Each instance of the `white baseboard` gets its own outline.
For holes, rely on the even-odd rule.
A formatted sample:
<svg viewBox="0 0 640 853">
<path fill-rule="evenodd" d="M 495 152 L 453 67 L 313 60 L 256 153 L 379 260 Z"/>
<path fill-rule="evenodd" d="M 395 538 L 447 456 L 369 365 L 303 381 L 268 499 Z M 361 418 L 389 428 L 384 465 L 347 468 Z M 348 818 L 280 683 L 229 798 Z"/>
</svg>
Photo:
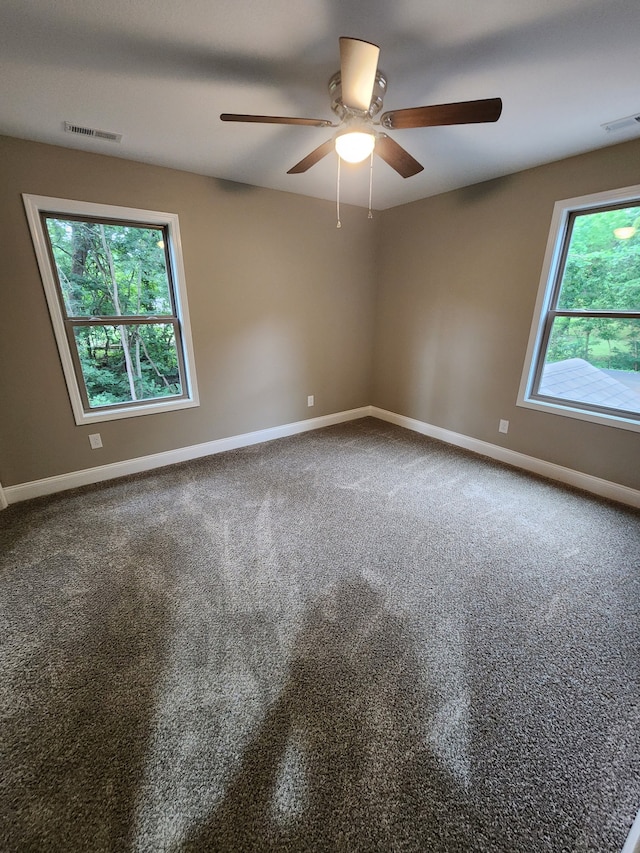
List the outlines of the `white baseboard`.
<svg viewBox="0 0 640 853">
<path fill-rule="evenodd" d="M 555 464 L 461 434 L 375 407 L 371 407 L 371 416 L 409 429 L 428 436 L 530 472 L 561 482 L 606 498 L 635 507 L 640 508 L 640 491 Z"/>
<path fill-rule="evenodd" d="M 622 853 L 640 853 L 640 812 L 639 810 L 632 826 L 623 848 Z"/>
<path fill-rule="evenodd" d="M 112 479 L 239 448 L 313 430 L 347 421 L 370 416 L 372 407 L 367 406 L 359 408 L 234 436 L 114 463 L 98 466 L 4 488 L 5 499 L 10 504 L 82 486 Z"/>
<path fill-rule="evenodd" d="M 8 504 L 148 470 L 309 431 L 355 419 L 371 416 L 525 470 L 640 509 L 640 491 L 542 460 L 373 406 L 365 406 L 354 409 L 164 452 L 73 472 L 4 488 L 4 500 Z"/>
</svg>

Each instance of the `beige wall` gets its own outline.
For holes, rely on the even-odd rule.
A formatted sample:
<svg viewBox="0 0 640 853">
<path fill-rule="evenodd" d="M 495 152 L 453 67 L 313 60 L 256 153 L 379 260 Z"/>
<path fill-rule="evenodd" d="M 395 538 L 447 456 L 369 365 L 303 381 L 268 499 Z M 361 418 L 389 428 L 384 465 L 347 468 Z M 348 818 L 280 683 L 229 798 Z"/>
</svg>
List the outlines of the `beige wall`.
<svg viewBox="0 0 640 853">
<path fill-rule="evenodd" d="M 640 141 L 633 141 L 387 211 L 382 216 L 382 247 L 379 259 L 373 404 L 409 417 L 640 490 L 640 434 L 519 407 L 515 407 L 554 203 L 559 200 L 640 183 Z M 511 421 L 508 436 L 498 433 L 499 418 Z"/>
<path fill-rule="evenodd" d="M 374 267 L 371 252 L 373 224 L 361 209 L 343 207 L 343 229 L 336 229 L 335 208 L 331 203 L 216 180 L 197 175 L 0 136 L 0 232 L 2 244 L 0 272 L 0 481 L 5 487 L 76 470 L 155 453 L 365 405 L 371 401 Z M 74 423 L 21 198 L 22 192 L 172 212 L 179 215 L 201 407 L 78 427 Z M 100 431 L 104 449 L 91 451 L 87 435 Z M 315 394 L 316 407 L 307 409 L 307 394 Z"/>
<path fill-rule="evenodd" d="M 370 404 L 640 490 L 640 434 L 519 408 L 515 405 L 554 201 L 560 199 L 640 183 L 640 141 L 620 145 L 377 214 L 372 224 L 362 209 L 344 208 L 342 230 L 335 229 L 335 209 L 331 203 L 219 181 L 192 174 L 0 137 L 0 232 L 2 243 L 0 283 L 0 482 L 7 486 Z M 74 425 L 21 199 L 23 192 L 176 212 L 180 217 L 201 406 L 196 409 L 114 421 L 88 427 Z M 86 435 L 101 432 L 105 448 L 91 452 Z M 507 437 L 496 431 L 500 417 L 511 421 Z M 307 393 L 316 395 L 315 409 L 306 408 Z"/>
</svg>

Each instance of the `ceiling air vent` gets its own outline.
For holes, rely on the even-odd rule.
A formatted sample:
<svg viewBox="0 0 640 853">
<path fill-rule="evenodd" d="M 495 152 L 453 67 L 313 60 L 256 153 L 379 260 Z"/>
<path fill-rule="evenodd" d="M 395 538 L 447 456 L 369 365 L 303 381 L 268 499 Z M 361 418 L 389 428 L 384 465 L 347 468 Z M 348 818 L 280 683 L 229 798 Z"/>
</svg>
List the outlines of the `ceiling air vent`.
<svg viewBox="0 0 640 853">
<path fill-rule="evenodd" d="M 613 132 L 634 127 L 638 127 L 640 124 L 640 114 L 636 114 L 611 121 L 601 125 L 604 130 L 608 132 Z"/>
<path fill-rule="evenodd" d="M 77 125 L 70 122 L 64 121 L 64 128 L 65 132 L 83 136 L 98 138 L 119 143 L 122 138 L 122 134 L 80 126 Z"/>
</svg>

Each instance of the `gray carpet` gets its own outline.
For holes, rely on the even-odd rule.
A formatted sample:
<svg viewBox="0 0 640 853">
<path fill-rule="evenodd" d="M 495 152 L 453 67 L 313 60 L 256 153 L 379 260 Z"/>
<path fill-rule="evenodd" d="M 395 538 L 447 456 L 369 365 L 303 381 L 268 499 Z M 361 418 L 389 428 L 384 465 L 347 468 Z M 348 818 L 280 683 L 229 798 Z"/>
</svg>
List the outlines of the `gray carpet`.
<svg viewBox="0 0 640 853">
<path fill-rule="evenodd" d="M 367 419 L 10 507 L 0 515 L 0 704 L 1 708 L 0 845 L 1 851 L 192 851 L 527 851 L 620 851 L 640 803 L 640 513 L 551 484 L 378 421 Z"/>
</svg>

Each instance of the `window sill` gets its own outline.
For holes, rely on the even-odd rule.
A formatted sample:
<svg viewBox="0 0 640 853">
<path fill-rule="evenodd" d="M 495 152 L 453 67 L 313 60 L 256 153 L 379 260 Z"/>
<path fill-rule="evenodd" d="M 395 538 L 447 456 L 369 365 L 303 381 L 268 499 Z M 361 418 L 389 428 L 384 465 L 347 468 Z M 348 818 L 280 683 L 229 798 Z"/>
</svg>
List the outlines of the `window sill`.
<svg viewBox="0 0 640 853">
<path fill-rule="evenodd" d="M 125 406 L 115 409 L 89 411 L 74 411 L 75 421 L 78 426 L 152 414 L 160 414 L 164 412 L 170 412 L 199 406 L 199 399 L 181 399 L 174 402 L 166 402 L 160 403 L 154 402 L 133 406 Z"/>
<path fill-rule="evenodd" d="M 562 404 L 530 398 L 519 398 L 516 404 L 517 406 L 589 422 L 619 429 L 640 432 L 640 422 L 614 415 L 609 415 L 589 411 L 570 404 Z"/>
</svg>

